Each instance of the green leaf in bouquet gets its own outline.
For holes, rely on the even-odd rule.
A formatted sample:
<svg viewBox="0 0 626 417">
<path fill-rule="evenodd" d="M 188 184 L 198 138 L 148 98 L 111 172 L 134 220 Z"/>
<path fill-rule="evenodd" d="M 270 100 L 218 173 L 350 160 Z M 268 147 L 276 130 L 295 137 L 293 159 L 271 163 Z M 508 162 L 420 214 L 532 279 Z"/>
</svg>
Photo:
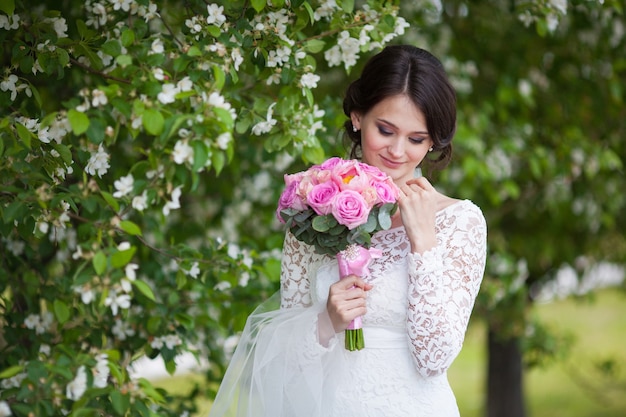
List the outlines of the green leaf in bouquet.
<svg viewBox="0 0 626 417">
<path fill-rule="evenodd" d="M 331 235 L 337 236 L 342 234 L 343 233 L 347 230 L 346 226 L 339 224 L 336 225 L 327 232 Z"/>
<path fill-rule="evenodd" d="M 367 233 L 371 233 L 375 231 L 378 224 L 377 221 L 376 215 L 376 211 L 372 210 L 369 215 L 366 223 L 363 224 L 358 227 L 361 230 Z"/>
<path fill-rule="evenodd" d="M 326 232 L 337 225 L 337 220 L 331 215 L 326 215 L 322 216 L 318 216 L 313 219 L 312 224 L 313 229 L 319 232 Z"/>
<path fill-rule="evenodd" d="M 371 241 L 371 235 L 355 227 L 348 235 L 347 240 L 350 244 L 355 244 L 369 248 Z"/>
<path fill-rule="evenodd" d="M 314 214 L 313 210 L 309 209 L 301 212 L 297 212 L 293 215 L 294 219 L 297 223 L 302 223 Z"/>
<path fill-rule="evenodd" d="M 391 228 L 392 222 L 391 217 L 395 212 L 397 208 L 397 204 L 391 203 L 386 203 L 380 207 L 378 214 L 378 222 L 383 230 L 387 230 L 387 229 Z"/>
</svg>

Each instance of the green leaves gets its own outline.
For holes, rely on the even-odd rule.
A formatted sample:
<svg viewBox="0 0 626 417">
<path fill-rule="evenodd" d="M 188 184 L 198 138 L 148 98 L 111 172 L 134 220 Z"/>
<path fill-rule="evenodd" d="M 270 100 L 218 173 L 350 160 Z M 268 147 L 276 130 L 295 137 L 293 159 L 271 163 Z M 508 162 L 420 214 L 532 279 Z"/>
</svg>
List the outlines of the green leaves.
<svg viewBox="0 0 626 417">
<path fill-rule="evenodd" d="M 163 131 L 164 125 L 164 118 L 162 114 L 158 110 L 154 109 L 146 109 L 143 114 L 142 121 L 143 126 L 150 135 L 158 136 Z"/>
<path fill-rule="evenodd" d="M 68 110 L 68 120 L 72 129 L 73 133 L 76 135 L 80 135 L 86 132 L 90 125 L 89 119 L 85 113 L 72 109 Z"/>
</svg>

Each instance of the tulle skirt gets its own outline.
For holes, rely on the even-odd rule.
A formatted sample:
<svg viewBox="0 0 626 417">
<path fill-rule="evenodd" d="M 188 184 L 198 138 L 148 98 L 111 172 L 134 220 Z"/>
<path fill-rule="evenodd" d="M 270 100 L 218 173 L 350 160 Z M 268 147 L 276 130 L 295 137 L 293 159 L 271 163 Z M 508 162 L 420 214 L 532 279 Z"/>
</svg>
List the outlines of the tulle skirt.
<svg viewBox="0 0 626 417">
<path fill-rule="evenodd" d="M 318 340 L 318 330 L 331 325 L 323 305 L 304 308 L 273 309 L 279 298 L 275 295 L 250 315 L 208 417 L 428 417 L 458 417 L 458 408 L 445 374 L 434 377 L 425 378 L 418 373 L 409 351 L 406 330 L 395 328 L 364 328 L 366 349 L 352 352 L 344 350 L 342 333 L 329 340 L 328 346 L 321 345 Z"/>
</svg>

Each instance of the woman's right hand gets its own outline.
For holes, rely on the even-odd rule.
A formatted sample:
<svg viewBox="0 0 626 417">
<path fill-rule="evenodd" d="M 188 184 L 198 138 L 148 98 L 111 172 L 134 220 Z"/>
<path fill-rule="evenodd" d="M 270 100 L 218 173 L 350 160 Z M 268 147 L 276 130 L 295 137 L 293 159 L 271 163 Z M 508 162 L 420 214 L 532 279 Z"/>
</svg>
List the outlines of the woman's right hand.
<svg viewBox="0 0 626 417">
<path fill-rule="evenodd" d="M 361 278 L 355 275 L 350 275 L 334 283 L 329 290 L 329 296 L 327 302 L 327 310 L 335 332 L 338 333 L 346 329 L 354 318 L 366 314 L 366 302 L 367 292 L 373 288 L 373 285 L 367 283 Z"/>
</svg>

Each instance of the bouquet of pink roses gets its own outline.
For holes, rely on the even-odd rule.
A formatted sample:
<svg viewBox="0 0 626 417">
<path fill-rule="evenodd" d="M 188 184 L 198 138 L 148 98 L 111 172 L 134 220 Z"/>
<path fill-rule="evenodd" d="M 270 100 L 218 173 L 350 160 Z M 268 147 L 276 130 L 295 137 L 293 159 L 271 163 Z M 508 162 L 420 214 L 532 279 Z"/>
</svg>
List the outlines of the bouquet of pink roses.
<svg viewBox="0 0 626 417">
<path fill-rule="evenodd" d="M 335 157 L 301 172 L 284 175 L 286 186 L 279 199 L 277 211 L 277 216 L 281 222 L 285 223 L 297 239 L 314 247 L 317 253 L 328 254 L 337 257 L 341 278 L 351 274 L 363 276 L 368 274 L 368 266 L 372 258 L 381 256 L 380 252 L 370 248 L 371 238 L 376 232 L 391 228 L 391 217 L 397 209 L 398 189 L 390 177 L 375 167 L 353 160 L 346 160 Z M 346 350 L 361 350 L 364 346 L 361 318 L 357 317 L 346 330 Z"/>
</svg>

